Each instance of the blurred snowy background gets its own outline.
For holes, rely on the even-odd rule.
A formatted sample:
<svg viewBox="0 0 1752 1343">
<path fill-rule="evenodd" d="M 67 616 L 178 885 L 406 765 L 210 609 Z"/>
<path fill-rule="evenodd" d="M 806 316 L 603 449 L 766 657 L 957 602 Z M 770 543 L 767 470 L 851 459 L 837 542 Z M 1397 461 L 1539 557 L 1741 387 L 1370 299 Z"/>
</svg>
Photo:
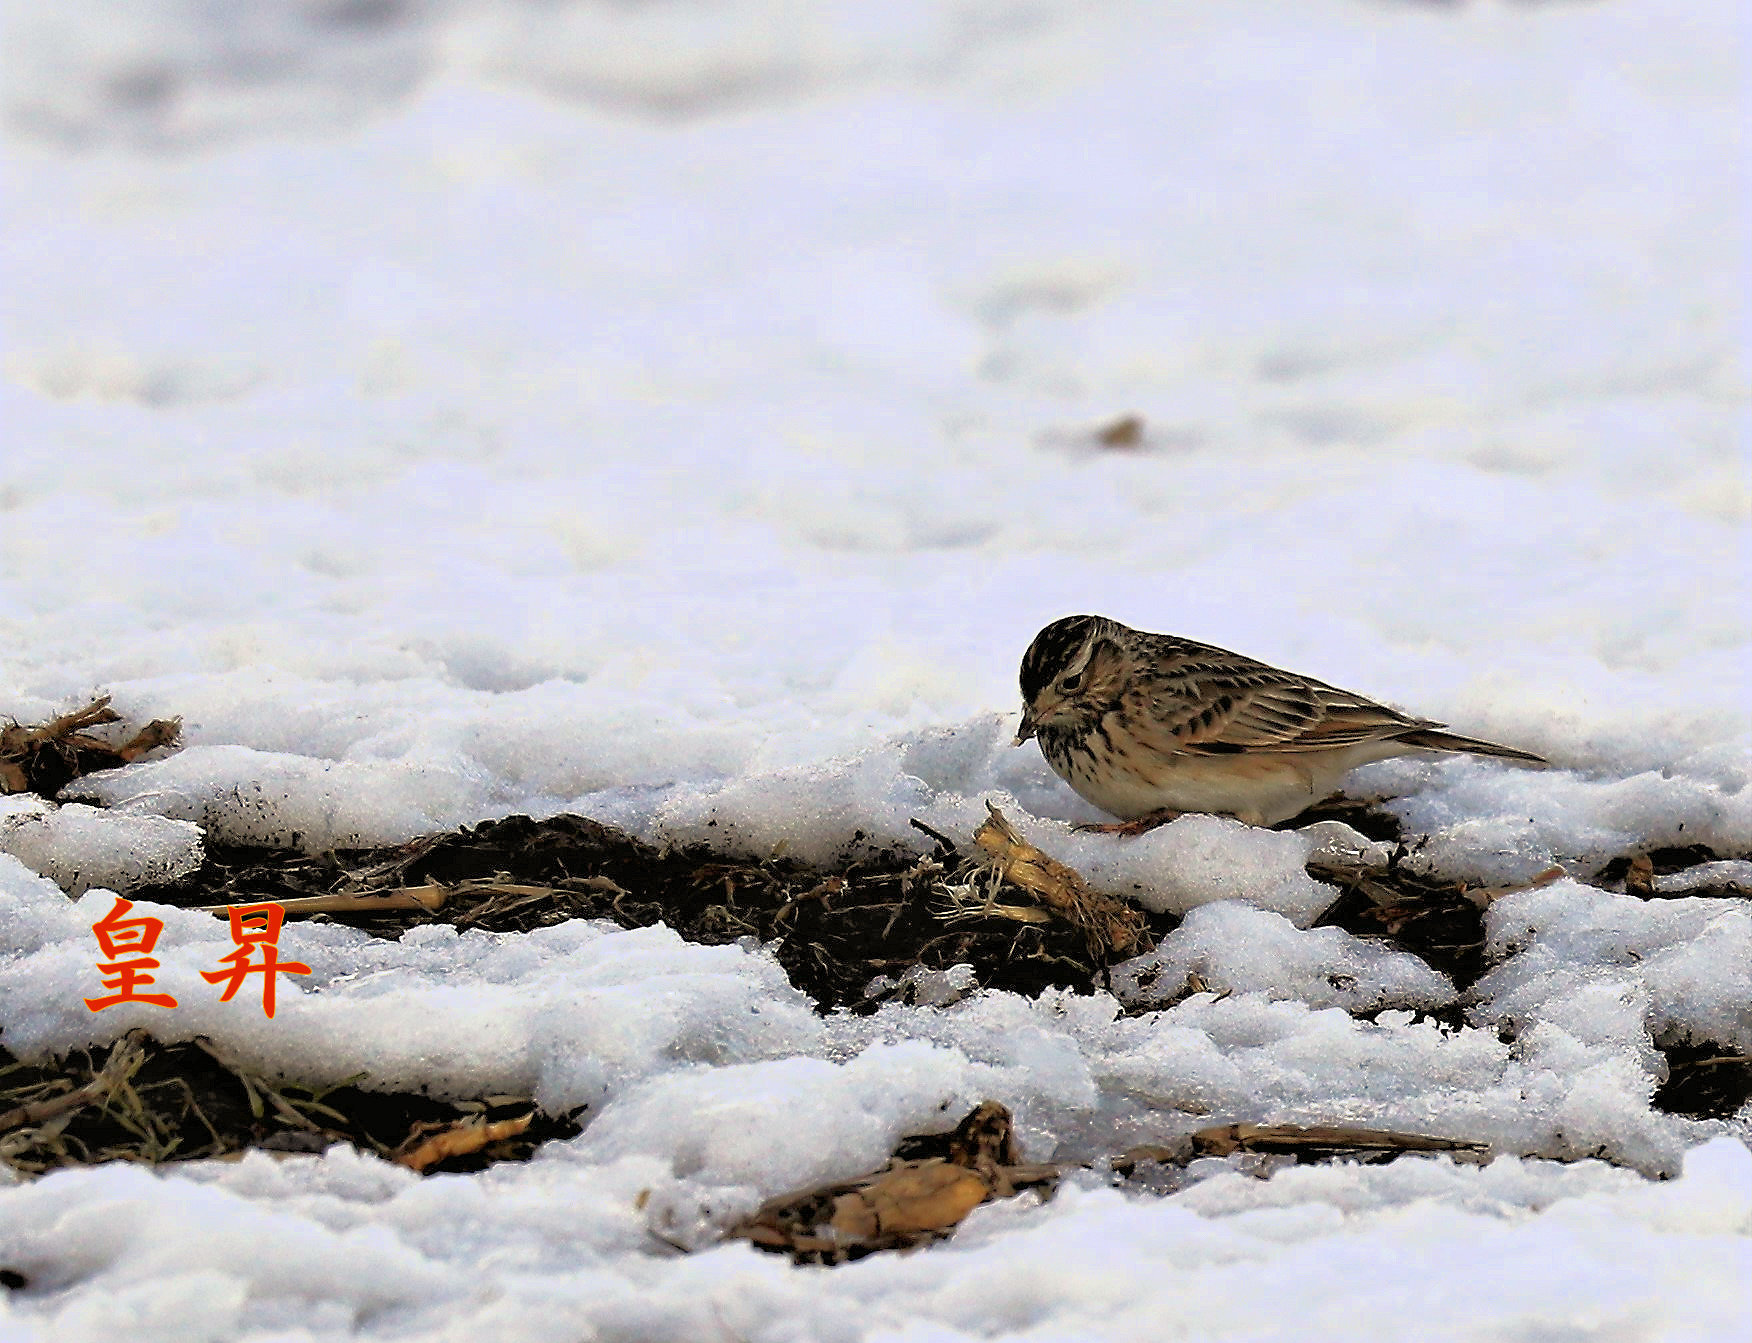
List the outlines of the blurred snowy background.
<svg viewBox="0 0 1752 1343">
<path fill-rule="evenodd" d="M 829 857 L 856 833 L 910 843 L 909 816 L 962 832 L 996 796 L 1057 852 L 1113 881 L 1174 885 L 1175 908 L 1236 895 L 1305 923 L 1319 912 L 1294 839 L 1189 821 L 1120 849 L 1063 832 L 1089 813 L 1030 751 L 1010 751 L 1019 654 L 1044 621 L 1080 609 L 1233 647 L 1552 757 L 1542 775 L 1472 760 L 1377 765 L 1357 787 L 1386 794 L 1448 872 L 1511 881 L 1558 859 L 1584 879 L 1614 854 L 1670 842 L 1750 854 L 1746 55 L 1743 20 L 1725 3 L 1013 2 L 178 0 L 42 5 L 6 7 L 0 381 L 0 713 L 33 721 L 102 687 L 131 718 L 183 715 L 185 751 L 85 785 L 110 813 L 0 819 L 0 842 L 40 872 L 130 864 L 146 842 L 381 843 L 514 811 L 577 810 L 646 834 Z M 879 1338 L 1101 1337 L 1186 1336 L 1724 1337 L 1741 1332 L 1752 1159 L 1732 1138 L 1693 1154 L 1700 1172 L 1664 1189 L 1621 1171 L 1508 1161 L 1480 1173 L 1425 1159 L 1255 1183 L 1224 1174 L 1168 1201 L 1073 1189 L 1047 1208 L 993 1210 L 950 1249 L 813 1276 L 734 1247 L 680 1262 L 651 1256 L 632 1193 L 704 1222 L 803 1179 L 856 1172 L 984 1094 L 1014 1106 L 1032 1155 L 1113 1149 L 1185 1114 L 1440 1126 L 1551 1157 L 1595 1150 L 1653 1172 L 1725 1128 L 1656 1113 L 1657 1038 L 1752 1049 L 1752 924 L 1738 900 L 1635 901 L 1565 882 L 1499 912 L 1476 1030 L 1356 1020 L 1318 1000 L 1312 937 L 1234 904 L 1184 931 L 1227 957 L 1233 997 L 1115 1021 L 1111 999 L 1027 1003 L 1008 994 L 824 1025 L 798 1003 L 770 958 L 596 928 L 504 948 L 478 934 L 407 946 L 306 926 L 286 946 L 322 970 L 269 1024 L 242 1012 L 84 1013 L 92 909 L 0 856 L 0 1025 L 14 1050 L 63 1048 L 146 1022 L 162 1035 L 208 1032 L 264 1065 L 512 1089 L 602 1108 L 583 1137 L 527 1167 L 418 1183 L 361 1158 L 80 1173 L 0 1192 L 0 1255 L 47 1286 L 0 1306 L 0 1335 L 220 1337 L 361 1336 Z M 221 928 L 164 910 L 169 981 L 207 964 Z M 1136 444 L 1100 441 L 1122 416 L 1142 420 Z"/>
</svg>

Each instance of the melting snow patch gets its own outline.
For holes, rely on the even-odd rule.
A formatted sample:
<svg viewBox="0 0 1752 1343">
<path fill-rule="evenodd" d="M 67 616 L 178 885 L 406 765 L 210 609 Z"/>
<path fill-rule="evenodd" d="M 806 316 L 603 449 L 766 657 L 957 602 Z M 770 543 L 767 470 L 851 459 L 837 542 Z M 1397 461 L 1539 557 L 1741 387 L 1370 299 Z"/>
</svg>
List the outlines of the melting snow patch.
<svg viewBox="0 0 1752 1343">
<path fill-rule="evenodd" d="M 1356 1013 L 1391 1007 L 1430 1010 L 1448 1005 L 1456 996 L 1452 982 L 1417 957 L 1331 927 L 1300 930 L 1282 916 L 1238 902 L 1222 902 L 1195 907 L 1155 951 L 1114 969 L 1114 993 L 1129 1006 L 1146 1007 L 1179 998 L 1195 973 L 1207 989 L 1299 1000 L 1314 1008 L 1337 1007 Z"/>
<path fill-rule="evenodd" d="M 1290 830 L 1281 832 L 1251 827 L 1228 818 L 1191 814 L 1130 841 L 1099 835 L 1072 834 L 1050 851 L 1079 871 L 1096 888 L 1128 896 L 1149 910 L 1182 914 L 1207 903 L 1238 899 L 1283 916 L 1298 928 L 1308 928 L 1338 897 L 1337 888 L 1309 877 L 1304 867 L 1318 840 Z"/>
<path fill-rule="evenodd" d="M 1153 1338 L 1182 1326 L 1220 1337 L 1746 1338 L 1752 1165 L 1745 1116 L 1700 1123 L 1652 1108 L 1669 1041 L 1752 1049 L 1745 900 L 1637 901 L 1565 882 L 1498 901 L 1475 1022 L 1457 1030 L 1412 1015 L 1447 989 L 1414 965 L 1311 928 L 1337 892 L 1305 874 L 1313 838 L 1191 816 L 1131 842 L 1067 830 L 1097 817 L 1013 733 L 1018 656 L 1044 621 L 1081 609 L 1235 648 L 1552 758 L 1544 772 L 1473 759 L 1383 761 L 1349 781 L 1356 796 L 1381 791 L 1436 871 L 1495 888 L 1669 844 L 1752 858 L 1752 773 L 1746 750 L 1745 494 L 1735 230 L 1743 154 L 1733 4 L 1517 6 L 1023 3 L 820 7 L 756 0 L 652 5 L 166 4 L 35 7 L 7 155 L 8 365 L 0 384 L 0 712 L 25 718 L 92 685 L 189 728 L 181 755 L 80 781 L 67 795 L 109 813 L 9 803 L 0 858 L 0 1041 L 35 1055 L 147 1026 L 168 1039 L 204 1034 L 260 1070 L 467 1092 L 526 1089 L 590 1122 L 525 1165 L 422 1180 L 358 1154 L 63 1172 L 0 1188 L 0 1264 L 30 1281 L 0 1295 L 0 1335 L 140 1339 L 834 1339 Z M 311 963 L 271 1020 L 199 978 L 231 944 L 210 915 L 149 905 L 175 1010 L 83 1007 L 98 979 L 91 923 L 118 889 L 218 844 L 385 844 L 515 811 L 573 810 L 659 838 L 828 859 L 854 841 L 930 851 L 911 817 L 962 840 L 990 801 L 1092 884 L 1186 919 L 1157 962 L 1228 988 L 1132 1016 L 1110 995 L 976 993 L 822 1019 L 765 950 L 585 923 L 509 937 L 431 928 L 389 942 L 337 925 L 288 926 L 281 953 Z M 1030 1156 L 1093 1158 L 1227 1119 L 1359 1124 L 1482 1139 L 1507 1152 L 1606 1157 L 1674 1179 L 1510 1157 L 1480 1171 L 1429 1158 L 1215 1179 L 1164 1199 L 1073 1180 L 1050 1203 L 981 1208 L 948 1246 L 809 1273 L 740 1245 L 669 1254 L 781 1180 L 870 1167 L 902 1128 L 945 1126 L 986 1095 L 1010 1106 Z M 1065 448 L 1055 429 L 1136 413 L 1138 442 Z"/>
<path fill-rule="evenodd" d="M 64 796 L 98 802 L 122 814 L 162 816 L 195 823 L 216 843 L 300 849 L 309 852 L 397 843 L 460 823 L 478 805 L 465 775 L 452 771 L 385 761 L 360 762 L 327 760 L 227 746 L 190 746 L 167 758 L 82 778 L 64 790 Z"/>
<path fill-rule="evenodd" d="M 27 794 L 0 798 L 0 852 L 9 853 L 75 896 L 97 886 L 124 892 L 139 886 L 174 880 L 200 867 L 205 855 L 202 831 L 194 824 L 150 814 L 122 814 L 75 803 L 56 805 Z"/>
<path fill-rule="evenodd" d="M 1591 1044 L 1628 1050 L 1653 1069 L 1652 1044 L 1713 1043 L 1752 1055 L 1752 907 L 1743 901 L 1702 898 L 1648 900 L 1613 894 L 1567 881 L 1505 897 L 1492 905 L 1486 916 L 1489 954 L 1504 961 L 1475 986 L 1481 1020 L 1525 1028 L 1560 1029 Z"/>
<path fill-rule="evenodd" d="M 1442 766 L 1442 787 L 1411 790 L 1388 805 L 1411 834 L 1429 837 L 1414 857 L 1419 865 L 1448 877 L 1485 885 L 1510 885 L 1529 880 L 1554 862 L 1585 878 L 1616 856 L 1653 847 L 1702 843 L 1728 853 L 1752 851 L 1752 788 L 1698 774 L 1646 771 L 1623 778 L 1590 777 L 1567 771 L 1512 770 L 1484 761 L 1460 760 Z M 1393 780 L 1408 781 L 1412 766 L 1390 761 L 1369 776 L 1398 791 Z"/>
</svg>

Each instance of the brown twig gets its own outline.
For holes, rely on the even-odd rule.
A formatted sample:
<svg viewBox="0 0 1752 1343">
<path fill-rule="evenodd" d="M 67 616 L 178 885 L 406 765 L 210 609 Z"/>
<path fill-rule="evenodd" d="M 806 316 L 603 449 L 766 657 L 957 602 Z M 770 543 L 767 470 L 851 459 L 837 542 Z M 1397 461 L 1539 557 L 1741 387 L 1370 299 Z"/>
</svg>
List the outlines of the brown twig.
<svg viewBox="0 0 1752 1343">
<path fill-rule="evenodd" d="M 452 889 L 435 883 L 420 886 L 399 888 L 375 892 L 344 893 L 274 900 L 288 915 L 343 912 L 358 913 L 420 909 L 430 912 L 440 909 L 452 893 Z M 195 908 L 220 916 L 228 916 L 232 908 L 263 902 L 235 902 Z M 501 891 L 502 887 L 486 887 L 490 891 Z"/>
<path fill-rule="evenodd" d="M 960 853 L 958 847 L 953 840 L 941 832 L 916 818 L 909 818 L 909 825 L 936 841 L 945 855 Z"/>
<path fill-rule="evenodd" d="M 1488 1143 L 1391 1131 L 1335 1126 L 1306 1126 L 1287 1124 L 1236 1123 L 1200 1129 L 1191 1135 L 1192 1146 L 1199 1155 L 1225 1156 L 1238 1151 L 1265 1152 L 1293 1152 L 1311 1149 L 1337 1149 L 1357 1151 L 1403 1151 L 1416 1152 L 1449 1151 L 1480 1153 L 1489 1151 Z"/>
</svg>

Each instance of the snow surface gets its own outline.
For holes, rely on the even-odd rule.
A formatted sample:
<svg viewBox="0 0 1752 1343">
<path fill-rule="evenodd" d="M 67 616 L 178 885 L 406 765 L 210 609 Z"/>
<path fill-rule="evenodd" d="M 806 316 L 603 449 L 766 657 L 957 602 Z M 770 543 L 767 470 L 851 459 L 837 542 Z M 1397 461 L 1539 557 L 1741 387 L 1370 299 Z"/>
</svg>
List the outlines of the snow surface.
<svg viewBox="0 0 1752 1343">
<path fill-rule="evenodd" d="M 1743 69 L 1728 3 L 1491 3 L 668 0 L 661 4 L 28 5 L 8 5 L 0 438 L 0 714 L 34 722 L 102 687 L 130 719 L 182 716 L 187 749 L 80 783 L 60 809 L 12 800 L 0 824 L 0 1039 L 28 1055 L 151 1028 L 165 1040 L 205 1034 L 261 1068 L 590 1106 L 586 1131 L 525 1166 L 423 1180 L 356 1154 L 62 1173 L 0 1190 L 0 1260 L 34 1285 L 0 1297 L 0 1338 L 1095 1338 L 1099 1337 L 1744 1338 L 1751 1329 L 1752 1115 L 1700 1124 L 1652 1108 L 1668 1043 L 1752 1049 L 1752 929 L 1734 887 L 1752 850 Z M 378 844 L 511 812 L 579 811 L 650 837 L 817 858 L 972 829 L 988 801 L 1099 885 L 1188 918 L 1150 961 L 1116 977 L 1174 1005 L 1131 1016 L 1109 995 L 1027 1001 L 955 979 L 866 1018 L 819 1018 L 767 953 L 585 923 L 512 938 L 425 928 L 389 944 L 331 925 L 289 927 L 282 952 L 311 964 L 271 1020 L 197 979 L 230 942 L 209 916 L 165 909 L 160 978 L 182 1005 L 91 1013 L 94 920 L 120 891 L 197 861 L 202 843 Z M 1416 861 L 1491 886 L 1562 863 L 1574 879 L 1499 899 L 1488 912 L 1492 970 L 1462 1004 L 1429 967 L 1313 923 L 1337 893 L 1303 871 L 1321 838 L 1192 816 L 1132 842 L 1068 831 L 1094 814 L 1011 737 L 1018 656 L 1041 623 L 1078 609 L 1231 646 L 1551 757 L 1545 772 L 1476 759 L 1383 761 L 1352 779 L 1429 840 Z M 1229 1119 L 1364 1123 L 1481 1138 L 1516 1156 L 1476 1169 L 1437 1158 L 1251 1175 L 1203 1162 L 1167 1195 L 1116 1192 L 1093 1173 L 1051 1200 L 983 1207 L 947 1246 L 816 1272 L 714 1238 L 768 1193 L 879 1164 L 900 1134 L 946 1127 L 988 1095 L 1013 1107 L 1030 1156 L 1085 1160 Z M 1740 864 L 1648 903 L 1583 885 L 1623 853 L 1696 843 Z M 1141 414 L 1137 448 L 1100 447 L 1100 425 Z M 1461 1005 L 1459 1030 L 1418 1014 Z"/>
<path fill-rule="evenodd" d="M 1391 1006 L 1427 1010 L 1444 1007 L 1457 1000 L 1454 983 L 1417 957 L 1361 939 L 1333 926 L 1301 932 L 1281 916 L 1235 899 L 1199 906 L 1151 953 L 1127 961 L 1114 986 L 1115 995 L 1131 1006 L 1157 1005 L 1180 997 L 1194 972 L 1209 990 L 1264 994 L 1272 998 L 1298 1000 L 1312 1007 L 1340 1006 L 1351 1012 L 1368 1012 Z"/>
<path fill-rule="evenodd" d="M 124 892 L 138 886 L 173 880 L 200 867 L 205 855 L 202 830 L 195 824 L 148 813 L 126 814 L 77 803 L 58 806 L 32 794 L 0 796 L 0 852 L 12 855 L 76 896 L 94 887 Z"/>
</svg>

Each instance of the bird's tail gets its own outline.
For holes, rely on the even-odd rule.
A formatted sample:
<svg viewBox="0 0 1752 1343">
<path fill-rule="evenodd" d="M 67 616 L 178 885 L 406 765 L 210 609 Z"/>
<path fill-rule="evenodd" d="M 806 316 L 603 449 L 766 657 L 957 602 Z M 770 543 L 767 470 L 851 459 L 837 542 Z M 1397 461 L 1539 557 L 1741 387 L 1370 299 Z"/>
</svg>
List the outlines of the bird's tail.
<svg viewBox="0 0 1752 1343">
<path fill-rule="evenodd" d="M 1544 765 L 1549 763 L 1539 755 L 1483 740 L 1434 729 L 1423 729 L 1399 735 L 1396 740 L 1415 747 L 1444 751 L 1455 751 L 1519 761 L 1530 764 Z"/>
</svg>

